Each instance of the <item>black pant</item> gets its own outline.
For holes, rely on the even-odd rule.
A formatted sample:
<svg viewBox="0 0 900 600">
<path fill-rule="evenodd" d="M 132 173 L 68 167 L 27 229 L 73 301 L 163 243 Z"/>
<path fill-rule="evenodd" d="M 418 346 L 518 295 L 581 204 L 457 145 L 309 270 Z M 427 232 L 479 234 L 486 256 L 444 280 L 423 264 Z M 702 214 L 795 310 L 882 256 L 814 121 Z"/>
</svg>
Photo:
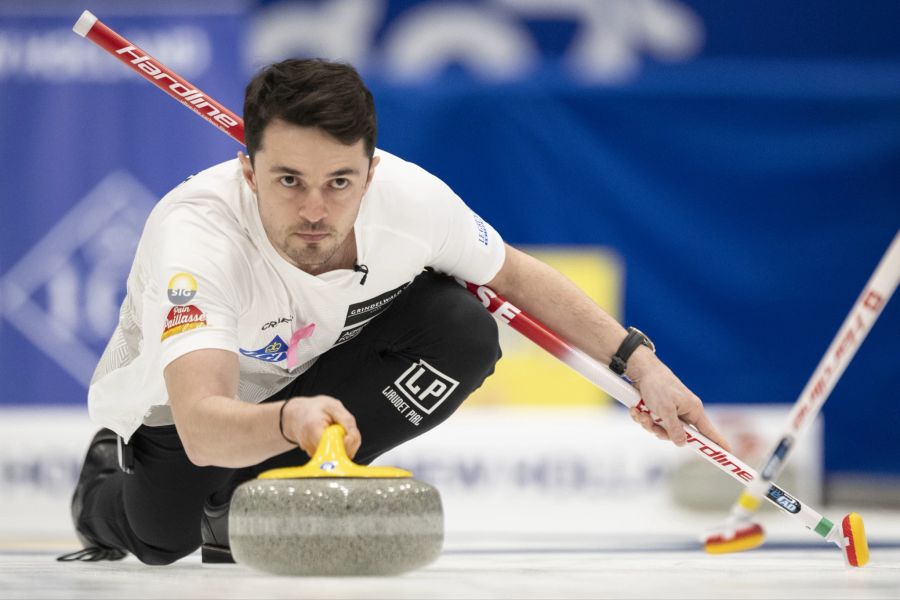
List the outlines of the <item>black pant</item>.
<svg viewBox="0 0 900 600">
<path fill-rule="evenodd" d="M 363 441 L 354 461 L 365 465 L 388 450 L 427 431 L 447 419 L 492 372 L 500 354 L 495 321 L 474 296 L 450 279 L 425 271 L 382 314 L 371 321 L 356 338 L 329 350 L 306 372 L 267 402 L 295 396 L 330 395 L 340 400 L 356 419 Z M 310 458 L 299 448 L 247 468 L 197 467 L 188 459 L 174 426 L 154 427 L 141 426 L 130 441 L 134 457 L 134 474 L 116 473 L 86 493 L 80 525 L 100 543 L 129 550 L 146 564 L 168 564 L 195 551 L 201 543 L 200 518 L 205 500 L 214 495 L 220 503 L 228 500 L 234 487 L 270 468 L 303 465 Z M 281 435 L 273 428 L 272 435 Z"/>
</svg>

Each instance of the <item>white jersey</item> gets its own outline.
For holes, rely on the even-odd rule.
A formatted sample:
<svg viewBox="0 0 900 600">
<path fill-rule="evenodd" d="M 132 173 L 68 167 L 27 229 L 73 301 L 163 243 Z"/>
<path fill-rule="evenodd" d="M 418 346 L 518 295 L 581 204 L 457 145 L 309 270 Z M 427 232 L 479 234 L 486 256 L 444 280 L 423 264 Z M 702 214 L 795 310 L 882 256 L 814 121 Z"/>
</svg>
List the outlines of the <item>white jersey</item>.
<svg viewBox="0 0 900 600">
<path fill-rule="evenodd" d="M 163 371 L 170 362 L 197 349 L 223 349 L 239 355 L 240 368 L 239 400 L 256 404 L 285 387 L 328 349 L 353 339 L 369 321 L 381 313 L 425 267 L 481 285 L 493 279 L 505 258 L 504 244 L 495 230 L 473 212 L 442 181 L 417 166 L 379 150 L 380 160 L 354 226 L 358 265 L 365 265 L 368 273 L 340 268 L 314 277 L 283 259 L 269 241 L 260 219 L 256 198 L 244 179 L 238 159 L 216 165 L 187 180 L 164 197 L 147 220 L 127 282 L 127 290 L 117 326 L 95 372 L 89 390 L 89 412 L 94 422 L 128 438 L 142 423 L 156 425 L 172 423 Z M 288 366 L 288 348 L 293 336 L 297 340 Z"/>
</svg>

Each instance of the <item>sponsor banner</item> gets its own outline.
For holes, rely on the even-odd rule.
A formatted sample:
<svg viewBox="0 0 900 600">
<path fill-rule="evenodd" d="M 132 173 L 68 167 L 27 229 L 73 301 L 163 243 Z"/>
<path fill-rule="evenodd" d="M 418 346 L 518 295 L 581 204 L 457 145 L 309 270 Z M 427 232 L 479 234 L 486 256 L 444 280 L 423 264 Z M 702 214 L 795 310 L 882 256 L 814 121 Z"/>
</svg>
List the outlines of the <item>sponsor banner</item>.
<svg viewBox="0 0 900 600">
<path fill-rule="evenodd" d="M 380 457 L 375 464 L 399 466 L 411 470 L 416 478 L 432 483 L 440 490 L 444 502 L 448 532 L 609 532 L 612 528 L 643 532 L 654 516 L 676 512 L 724 515 L 742 487 L 733 479 L 690 451 L 659 441 L 632 422 L 623 408 L 543 408 L 478 407 L 458 412 L 444 424 Z M 772 434 L 782 427 L 788 411 L 786 407 L 770 406 L 737 407 L 719 405 L 709 408 L 711 417 L 743 460 L 755 468 L 773 443 Z M 822 497 L 823 427 L 818 420 L 798 447 L 780 480 L 791 493 L 818 507 Z M 624 512 L 631 514 L 645 510 L 649 521 L 636 517 L 632 521 L 610 523 L 610 516 Z"/>
<path fill-rule="evenodd" d="M 666 363 L 707 402 L 794 401 L 838 324 L 900 224 L 900 156 L 896 124 L 900 118 L 900 37 L 896 33 L 900 2 L 867 2 L 867 11 L 838 0 L 793 3 L 776 11 L 736 10 L 713 0 L 442 1 L 438 0 L 333 0 L 190 3 L 170 1 L 139 6 L 114 0 L 92 0 L 90 9 L 132 41 L 227 107 L 239 111 L 247 79 L 261 64 L 294 54 L 339 57 L 359 65 L 377 100 L 381 146 L 439 176 L 505 239 L 520 244 L 603 244 L 623 257 L 608 306 L 619 319 L 649 333 Z M 152 204 L 186 176 L 233 157 L 239 146 L 70 29 L 82 8 L 60 0 L 0 3 L 0 85 L 4 199 L 0 211 L 0 379 L 6 384 L 0 405 L 78 404 L 86 386 L 115 325 L 136 241 Z M 827 431 L 830 472 L 898 473 L 897 407 L 878 401 L 900 386 L 894 341 L 900 322 L 896 299 L 889 304 L 828 402 L 829 418 L 842 424 Z M 563 403 L 594 405 L 599 393 L 562 365 L 553 364 L 521 337 L 502 328 L 507 356 L 472 405 Z M 773 360 L 772 348 L 787 330 L 803 341 Z M 350 323 L 336 341 L 343 344 L 361 331 Z M 884 414 L 874 420 L 866 409 L 877 405 Z"/>
<path fill-rule="evenodd" d="M 6 134 L 0 146 L 5 166 L 2 182 L 5 201 L 0 209 L 3 234 L 0 238 L 0 378 L 6 383 L 0 405 L 81 404 L 97 362 L 116 325 L 136 245 L 149 212 L 160 198 L 187 176 L 234 156 L 237 145 L 159 92 L 118 61 L 71 31 L 84 6 L 54 0 L 39 2 L 0 2 L 0 97 L 5 108 L 0 115 L 0 127 Z M 242 21 L 234 0 L 188 9 L 166 0 L 170 12 L 158 6 L 136 13 L 120 2 L 99 0 L 88 8 L 185 78 L 229 106 L 240 107 L 243 85 L 231 85 L 244 76 L 233 67 L 241 63 L 238 43 Z M 189 306 L 195 285 L 188 276 L 172 280 L 168 296 L 176 306 Z"/>
<path fill-rule="evenodd" d="M 461 411 L 444 424 L 377 459 L 376 464 L 400 466 L 412 471 L 416 478 L 432 483 L 440 490 L 446 510 L 448 531 L 527 531 L 564 532 L 607 531 L 612 527 L 643 531 L 646 523 L 609 523 L 609 514 L 644 510 L 669 515 L 674 511 L 724 514 L 742 488 L 735 480 L 689 451 L 661 442 L 634 424 L 622 408 L 592 409 L 574 407 L 558 410 L 542 408 L 477 407 Z M 789 409 L 775 406 L 736 407 L 719 405 L 709 409 L 712 418 L 732 444 L 736 454 L 755 468 L 774 442 L 770 437 L 782 427 Z M 780 480 L 791 493 L 817 507 L 822 497 L 822 422 L 817 421 L 799 446 Z"/>
<path fill-rule="evenodd" d="M 0 538 L 58 537 L 75 540 L 69 508 L 70 499 L 90 440 L 98 428 L 89 420 L 86 406 L 77 408 L 43 408 L 20 409 L 0 408 L 0 514 L 5 515 L 0 521 Z"/>
<path fill-rule="evenodd" d="M 648 524 L 638 517 L 611 523 L 610 515 L 645 510 L 649 516 L 694 508 L 724 512 L 738 494 L 729 487 L 733 480 L 689 452 L 659 441 L 634 424 L 623 409 L 481 407 L 457 413 L 442 425 L 380 457 L 375 463 L 410 469 L 416 478 L 437 486 L 444 502 L 447 534 L 476 531 L 489 532 L 603 533 L 615 529 L 644 532 Z M 83 409 L 0 409 L 0 513 L 16 517 L 0 520 L 0 539 L 34 536 L 72 538 L 68 504 L 88 443 L 96 430 Z M 783 407 L 714 407 L 713 416 L 742 458 L 755 466 L 788 413 Z M 816 506 L 821 498 L 822 428 L 817 422 L 793 454 L 785 476 L 791 483 L 789 492 Z M 712 495 L 718 499 L 714 506 L 700 501 Z"/>
<path fill-rule="evenodd" d="M 126 280 L 143 223 L 157 199 L 138 178 L 125 171 L 113 171 L 103 177 L 83 195 L 66 194 L 71 204 L 44 205 L 55 222 L 45 231 L 38 232 L 30 247 L 3 254 L 4 258 L 17 257 L 0 278 L 0 373 L 7 386 L 5 397 L 27 402 L 36 397 L 52 398 L 59 402 L 73 401 L 82 396 L 118 318 Z M 50 373 L 63 373 L 70 377 L 41 376 Z M 0 236 L 0 245 L 9 242 L 11 236 Z M 32 373 L 27 377 L 14 377 L 15 373 Z M 15 347 L 15 351 L 7 355 L 4 350 Z"/>
<path fill-rule="evenodd" d="M 494 373 L 466 402 L 466 406 L 519 405 L 569 406 L 594 406 L 609 403 L 609 398 L 593 384 L 516 331 L 500 322 L 499 329 L 503 357 L 497 365 Z M 617 254 L 612 249 L 593 247 L 526 247 L 523 250 L 545 262 L 571 279 L 590 297 L 615 318 L 620 318 L 624 292 L 623 267 Z M 504 320 L 502 309 L 497 318 Z"/>
<path fill-rule="evenodd" d="M 248 53 L 259 61 L 273 61 L 288 56 L 315 56 L 342 57 L 373 75 L 406 84 L 428 81 L 455 67 L 470 76 L 484 82 L 507 82 L 536 77 L 549 67 L 586 84 L 608 84 L 630 79 L 640 72 L 646 61 L 685 62 L 696 56 L 703 46 L 704 28 L 701 19 L 688 3 L 680 0 L 628 0 L 545 2 L 530 0 L 500 0 L 473 2 L 374 0 L 359 1 L 327 0 L 312 2 L 281 1 L 264 3 L 256 13 L 247 39 Z"/>
</svg>

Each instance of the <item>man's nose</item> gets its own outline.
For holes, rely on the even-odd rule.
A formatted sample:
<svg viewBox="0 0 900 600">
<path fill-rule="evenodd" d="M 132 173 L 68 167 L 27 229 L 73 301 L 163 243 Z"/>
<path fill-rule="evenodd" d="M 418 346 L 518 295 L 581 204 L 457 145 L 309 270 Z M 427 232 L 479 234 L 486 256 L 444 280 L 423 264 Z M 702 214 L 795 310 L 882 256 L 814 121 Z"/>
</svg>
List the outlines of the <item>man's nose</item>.
<svg viewBox="0 0 900 600">
<path fill-rule="evenodd" d="M 313 223 L 321 221 L 328 215 L 326 204 L 322 194 L 319 190 L 312 190 L 306 196 L 300 206 L 299 212 L 299 216 Z"/>
</svg>

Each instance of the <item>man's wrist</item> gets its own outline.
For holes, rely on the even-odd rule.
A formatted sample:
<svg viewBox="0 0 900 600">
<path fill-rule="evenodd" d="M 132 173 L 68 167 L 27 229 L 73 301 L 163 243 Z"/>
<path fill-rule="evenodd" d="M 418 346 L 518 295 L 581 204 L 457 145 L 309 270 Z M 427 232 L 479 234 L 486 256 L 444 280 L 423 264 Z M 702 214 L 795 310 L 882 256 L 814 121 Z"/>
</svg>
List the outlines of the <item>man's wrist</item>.
<svg viewBox="0 0 900 600">
<path fill-rule="evenodd" d="M 297 445 L 297 442 L 290 438 L 286 432 L 285 425 L 285 412 L 289 403 L 295 398 L 289 398 L 283 402 L 280 408 L 279 413 L 279 429 L 281 434 L 285 441 L 289 442 L 293 445 Z"/>
<path fill-rule="evenodd" d="M 635 327 L 628 327 L 626 335 L 612 356 L 609 367 L 616 375 L 624 375 L 628 369 L 631 356 L 641 347 L 647 348 L 651 353 L 655 351 L 655 347 L 651 340 L 645 334 Z"/>
<path fill-rule="evenodd" d="M 639 346 L 633 353 L 630 358 L 624 375 L 633 382 L 639 382 L 646 374 L 659 361 L 654 352 L 645 346 Z"/>
</svg>

